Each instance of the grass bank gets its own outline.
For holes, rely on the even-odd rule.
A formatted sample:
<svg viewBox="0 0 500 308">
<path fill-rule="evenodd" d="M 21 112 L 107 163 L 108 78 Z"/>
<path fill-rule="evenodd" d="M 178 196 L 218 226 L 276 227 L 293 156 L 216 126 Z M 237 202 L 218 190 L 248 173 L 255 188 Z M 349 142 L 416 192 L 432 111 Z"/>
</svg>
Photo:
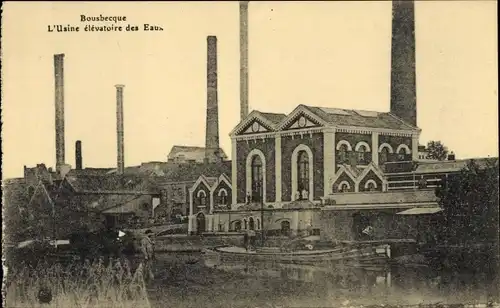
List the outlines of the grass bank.
<svg viewBox="0 0 500 308">
<path fill-rule="evenodd" d="M 149 302 L 143 277 L 143 269 L 141 265 L 133 272 L 127 261 L 115 261 L 106 265 L 100 260 L 93 263 L 64 265 L 58 264 L 39 263 L 35 268 L 19 266 L 15 269 L 9 269 L 6 282 L 5 307 L 41 307 L 40 297 L 45 297 L 49 303 L 43 305 L 43 307 L 100 307 L 113 308 L 118 307 L 123 308 L 142 307 L 147 308 L 151 307 Z M 40 296 L 40 290 L 46 295 Z"/>
</svg>

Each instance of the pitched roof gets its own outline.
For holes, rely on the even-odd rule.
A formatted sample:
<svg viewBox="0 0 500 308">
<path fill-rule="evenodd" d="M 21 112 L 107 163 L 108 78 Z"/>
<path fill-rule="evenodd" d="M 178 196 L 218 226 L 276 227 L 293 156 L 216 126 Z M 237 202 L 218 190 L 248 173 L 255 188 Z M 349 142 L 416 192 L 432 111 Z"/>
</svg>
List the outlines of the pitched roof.
<svg viewBox="0 0 500 308">
<path fill-rule="evenodd" d="M 205 157 L 205 147 L 189 146 L 184 146 L 174 145 L 168 155 L 168 159 L 173 159 L 178 156 L 180 155 L 184 155 L 185 159 L 185 160 L 189 160 L 202 161 Z M 219 150 L 225 160 L 227 156 L 221 147 Z"/>
<path fill-rule="evenodd" d="M 121 192 L 119 193 L 128 192 L 132 193 L 135 192 L 149 192 L 153 193 L 157 190 L 152 178 L 133 174 L 128 174 L 118 175 L 114 174 L 102 175 L 72 175 L 67 175 L 65 179 L 77 193 L 85 193 Z"/>
<path fill-rule="evenodd" d="M 105 175 L 109 173 L 114 170 L 116 169 L 112 168 L 85 168 L 83 169 L 71 169 L 68 173 L 68 175 Z"/>
<path fill-rule="evenodd" d="M 393 114 L 388 112 L 382 112 L 362 110 L 348 109 L 332 108 L 308 106 L 302 105 L 319 117 L 328 123 L 346 126 L 354 126 L 374 128 L 396 129 L 401 130 L 415 130 L 417 128 L 401 119 Z"/>
<path fill-rule="evenodd" d="M 94 194 L 92 195 L 86 195 L 82 202 L 86 208 L 96 212 L 113 213 L 120 213 L 137 212 L 137 203 L 144 202 L 145 195 L 124 195 L 108 194 L 104 195 Z"/>
<path fill-rule="evenodd" d="M 419 162 L 417 167 L 414 173 L 430 173 L 453 172 L 457 172 L 461 170 L 466 167 L 468 163 L 472 160 L 481 168 L 488 166 L 488 161 L 494 162 L 495 165 L 498 166 L 498 158 L 479 158 L 477 159 L 469 159 L 448 161 L 426 162 Z"/>
<path fill-rule="evenodd" d="M 268 113 L 260 112 L 261 115 L 266 119 L 274 124 L 279 124 L 282 120 L 286 118 L 287 115 L 286 114 L 278 113 Z"/>
<path fill-rule="evenodd" d="M 356 178 L 364 171 L 358 168 L 358 167 L 347 164 L 342 165 Z"/>
</svg>

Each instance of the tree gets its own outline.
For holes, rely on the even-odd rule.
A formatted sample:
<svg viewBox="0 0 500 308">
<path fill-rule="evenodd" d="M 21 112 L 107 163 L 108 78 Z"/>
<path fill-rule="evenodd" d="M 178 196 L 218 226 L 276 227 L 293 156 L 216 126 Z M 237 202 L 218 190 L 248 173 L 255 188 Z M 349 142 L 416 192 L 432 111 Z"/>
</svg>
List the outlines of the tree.
<svg viewBox="0 0 500 308">
<path fill-rule="evenodd" d="M 446 159 L 448 154 L 448 150 L 446 146 L 443 145 L 441 141 L 429 141 L 427 144 L 427 149 L 426 147 L 427 154 L 427 158 L 429 159 L 433 159 L 441 161 Z"/>
<path fill-rule="evenodd" d="M 476 242 L 488 242 L 492 243 L 498 240 L 498 216 L 499 202 L 498 185 L 499 180 L 498 159 L 489 159 L 480 164 L 473 160 L 469 161 L 467 165 L 457 174 L 447 176 L 443 181 L 441 186 L 437 189 L 436 194 L 440 199 L 441 206 L 443 207 L 443 221 L 441 233 L 445 242 L 461 243 Z"/>
</svg>

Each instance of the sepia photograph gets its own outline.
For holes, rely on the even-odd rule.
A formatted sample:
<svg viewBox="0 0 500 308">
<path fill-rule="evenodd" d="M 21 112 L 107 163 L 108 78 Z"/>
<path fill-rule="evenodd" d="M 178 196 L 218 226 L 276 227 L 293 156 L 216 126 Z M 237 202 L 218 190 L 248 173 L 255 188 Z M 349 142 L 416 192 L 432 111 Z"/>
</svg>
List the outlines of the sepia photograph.
<svg viewBox="0 0 500 308">
<path fill-rule="evenodd" d="M 150 308 L 157 307 L 247 307 L 251 308 L 318 307 L 500 307 L 497 0 L 446 1 L 396 0 L 374 1 L 330 1 L 189 1 L 3 2 L 1 35 L 2 259 L 3 269 L 2 306 L 12 308 L 43 307 Z"/>
</svg>

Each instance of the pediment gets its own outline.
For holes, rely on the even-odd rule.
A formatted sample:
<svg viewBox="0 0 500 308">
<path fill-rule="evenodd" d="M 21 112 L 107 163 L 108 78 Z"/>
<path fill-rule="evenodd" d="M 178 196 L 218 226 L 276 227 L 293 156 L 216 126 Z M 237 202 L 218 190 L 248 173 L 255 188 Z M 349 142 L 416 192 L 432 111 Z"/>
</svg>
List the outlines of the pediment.
<svg viewBox="0 0 500 308">
<path fill-rule="evenodd" d="M 312 128 L 321 126 L 318 122 L 311 117 L 304 113 L 301 113 L 294 117 L 294 118 L 290 123 L 290 124 L 286 126 L 283 130 L 302 129 Z"/>
<path fill-rule="evenodd" d="M 270 128 L 263 124 L 259 121 L 255 119 L 255 120 L 252 121 L 243 129 L 242 134 L 254 134 L 270 132 L 271 130 Z"/>
</svg>

